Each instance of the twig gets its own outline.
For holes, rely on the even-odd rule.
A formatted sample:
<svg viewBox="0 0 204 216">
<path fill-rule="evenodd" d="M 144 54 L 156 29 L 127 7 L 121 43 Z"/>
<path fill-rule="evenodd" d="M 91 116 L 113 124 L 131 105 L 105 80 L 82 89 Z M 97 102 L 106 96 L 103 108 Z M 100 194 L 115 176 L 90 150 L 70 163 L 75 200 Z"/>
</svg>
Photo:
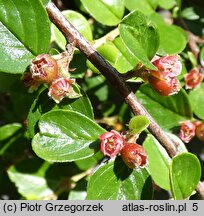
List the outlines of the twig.
<svg viewBox="0 0 204 216">
<path fill-rule="evenodd" d="M 65 18 L 53 3 L 49 3 L 46 8 L 51 21 L 58 27 L 65 37 L 69 43 L 75 42 L 76 46 L 89 60 L 107 79 L 119 92 L 126 102 L 132 109 L 135 115 L 143 115 L 147 117 L 150 121 L 149 130 L 159 141 L 166 149 L 170 156 L 175 156 L 178 152 L 178 150 L 174 144 L 160 127 L 155 121 L 152 117 L 140 103 L 133 92 L 129 89 L 123 78 L 120 73 L 107 62 L 95 49 L 73 26 L 70 22 L 65 19 Z M 198 187 L 198 191 L 204 199 L 204 195 Z"/>
<path fill-rule="evenodd" d="M 115 29 L 111 31 L 107 34 L 99 39 L 95 40 L 93 46 L 95 48 L 97 48 L 102 45 L 108 41 L 112 41 L 119 35 L 119 31 L 117 27 L 116 29 Z"/>
</svg>

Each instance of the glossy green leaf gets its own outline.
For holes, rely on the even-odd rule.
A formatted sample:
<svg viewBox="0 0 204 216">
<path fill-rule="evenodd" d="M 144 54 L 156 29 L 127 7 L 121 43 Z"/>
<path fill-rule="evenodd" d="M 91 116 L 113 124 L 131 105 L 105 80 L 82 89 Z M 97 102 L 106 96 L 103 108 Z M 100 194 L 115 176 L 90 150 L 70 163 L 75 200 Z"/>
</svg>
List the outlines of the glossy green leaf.
<svg viewBox="0 0 204 216">
<path fill-rule="evenodd" d="M 152 89 L 148 84 L 143 84 L 139 89 L 136 94 L 139 100 L 145 107 L 148 111 L 162 128 L 167 129 L 169 129 L 179 125 L 179 122 L 192 118 L 192 111 L 189 99 L 187 94 L 182 88 L 179 93 L 173 96 L 169 96 L 167 97 L 161 96 Z"/>
<path fill-rule="evenodd" d="M 200 51 L 200 57 L 199 55 L 200 58 L 200 62 L 203 67 L 204 67 L 204 46 L 203 46 Z"/>
<path fill-rule="evenodd" d="M 120 73 L 124 73 L 128 71 L 133 69 L 137 64 L 138 62 L 135 56 L 128 50 L 123 42 L 120 37 L 118 38 L 117 38 L 112 42 L 108 42 L 97 49 L 100 54 L 107 60 L 108 60 L 111 65 L 117 69 Z"/>
<path fill-rule="evenodd" d="M 190 153 L 183 153 L 176 156 L 172 159 L 172 162 L 170 170 L 170 174 L 172 191 L 175 200 L 182 200 L 190 196 L 196 187 L 200 179 L 201 175 L 201 168 L 200 163 L 198 159 L 194 154 Z"/>
<path fill-rule="evenodd" d="M 139 200 L 152 199 L 152 183 L 151 178 L 148 172 L 145 168 L 141 169 L 136 169 L 132 170 L 127 167 L 123 162 L 121 158 L 117 158 L 117 159 L 106 164 L 101 165 L 93 174 L 90 178 L 87 189 L 87 199 L 96 200 Z"/>
<path fill-rule="evenodd" d="M 50 26 L 48 17 L 46 12 L 40 0 L 0 0 L 0 72 L 17 73 L 23 73 L 26 69 L 34 55 L 47 52 L 50 41 Z"/>
<path fill-rule="evenodd" d="M 200 86 L 190 91 L 189 98 L 190 96 L 190 100 L 192 107 L 193 111 L 197 117 L 198 117 L 204 120 L 204 96 L 203 98 L 204 94 L 204 84 L 203 82 Z"/>
<path fill-rule="evenodd" d="M 152 135 L 148 135 L 143 144 L 144 147 L 148 155 L 148 166 L 151 176 L 156 184 L 160 187 L 166 190 L 170 190 L 170 184 L 169 169 L 171 161 L 171 159 L 164 148 L 161 145 Z"/>
<path fill-rule="evenodd" d="M 159 0 L 157 1 L 159 6 L 165 9 L 170 9 L 174 6 L 176 5 L 176 0 Z"/>
<path fill-rule="evenodd" d="M 173 54 L 180 53 L 186 47 L 187 41 L 187 36 L 183 29 L 175 25 L 170 25 L 166 24 L 160 15 L 156 13 L 153 13 L 149 18 L 157 25 L 160 37 L 160 44 L 158 52 L 162 55 L 169 54 Z"/>
<path fill-rule="evenodd" d="M 22 125 L 18 123 L 11 123 L 13 124 L 8 124 L 0 127 L 0 141 L 4 140 L 8 138 L 13 135 L 22 128 Z"/>
<path fill-rule="evenodd" d="M 89 24 L 85 17 L 79 13 L 75 11 L 70 10 L 66 10 L 62 12 L 62 13 L 69 22 L 84 36 L 87 40 L 91 41 L 92 39 L 92 32 Z M 54 39 L 58 45 L 61 49 L 65 50 L 66 42 L 66 40 L 64 36 L 63 35 L 53 23 L 51 26 L 52 32 Z"/>
<path fill-rule="evenodd" d="M 82 95 L 82 96 L 76 99 L 69 99 L 67 98 L 63 100 L 60 104 L 56 104 L 54 101 L 49 98 L 47 94 L 47 90 L 44 90 L 39 94 L 33 102 L 28 115 L 28 131 L 31 137 L 33 137 L 35 133 L 36 125 L 42 115 L 47 112 L 51 110 L 56 110 L 60 109 L 69 110 L 73 110 L 81 113 L 92 119 L 94 118 L 93 111 L 93 109 L 89 100 L 89 99 L 83 91 L 81 91 Z"/>
<path fill-rule="evenodd" d="M 120 35 L 122 39 L 130 51 L 136 56 L 139 61 L 149 68 L 154 69 L 156 68 L 151 64 L 149 60 L 154 56 L 158 48 L 159 44 L 159 35 L 156 27 L 146 18 L 144 14 L 139 11 L 133 11 L 124 18 L 121 23 L 119 27 L 120 33 Z"/>
<path fill-rule="evenodd" d="M 55 110 L 47 113 L 42 116 L 39 122 L 39 126 L 40 132 L 33 137 L 32 143 L 32 147 L 34 151 L 37 155 L 45 160 L 58 162 L 73 161 L 78 160 L 92 156 L 99 148 L 98 137 L 106 131 L 93 121 L 85 116 L 77 112 L 65 110 Z"/>
<path fill-rule="evenodd" d="M 129 129 L 131 133 L 137 133 L 135 134 L 139 133 L 138 134 L 142 132 L 144 130 L 149 126 L 150 122 L 147 118 L 147 117 L 140 115 L 136 116 L 135 116 L 132 118 L 131 119 L 129 123 Z"/>
<path fill-rule="evenodd" d="M 92 16 L 99 22 L 100 22 L 105 25 L 112 26 L 117 25 L 121 20 L 123 16 L 124 12 L 124 0 L 81 0 L 82 3 L 85 8 L 90 14 Z"/>
<path fill-rule="evenodd" d="M 57 163 L 51 164 L 42 160 L 38 158 L 32 158 L 30 159 L 22 160 L 14 165 L 10 166 L 7 172 L 10 179 L 15 185 L 17 188 L 19 193 L 25 198 L 29 200 L 36 199 L 34 200 L 51 199 L 57 199 L 59 192 L 60 194 L 63 190 L 67 190 L 67 186 L 71 183 L 69 179 L 74 175 L 78 174 L 80 172 L 74 164 L 70 163 Z"/>
<path fill-rule="evenodd" d="M 9 177 L 11 181 L 15 183 L 16 187 L 18 188 L 18 192 L 24 197 L 27 199 L 42 199 L 43 197 L 47 197 L 54 194 L 52 190 L 47 184 L 45 177 L 46 172 L 50 165 L 46 162 L 43 163 L 43 162 L 37 159 L 31 159 L 33 160 L 29 160 L 23 161 L 15 166 L 14 165 L 9 168 L 7 172 Z M 26 162 L 26 167 L 25 165 Z"/>
<path fill-rule="evenodd" d="M 154 12 L 154 11 L 150 3 L 149 4 L 149 0 L 125 0 L 125 6 L 129 11 L 138 10 L 142 12 L 146 15 L 148 15 Z"/>
</svg>

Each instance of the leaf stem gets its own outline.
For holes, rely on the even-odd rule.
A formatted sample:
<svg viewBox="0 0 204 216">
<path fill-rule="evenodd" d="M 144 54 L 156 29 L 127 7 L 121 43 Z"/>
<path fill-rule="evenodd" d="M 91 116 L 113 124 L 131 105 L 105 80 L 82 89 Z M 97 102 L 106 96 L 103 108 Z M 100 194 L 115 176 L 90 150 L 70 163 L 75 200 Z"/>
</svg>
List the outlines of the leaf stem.
<svg viewBox="0 0 204 216">
<path fill-rule="evenodd" d="M 168 153 L 172 157 L 179 153 L 178 149 L 169 137 L 165 133 L 143 106 L 141 104 L 138 100 L 133 92 L 129 88 L 120 73 L 107 62 L 96 50 L 74 27 L 61 13 L 56 6 L 52 3 L 48 3 L 46 8 L 50 19 L 58 28 L 63 34 L 69 43 L 73 43 L 75 41 L 76 46 L 89 60 L 106 78 L 117 90 L 131 108 L 135 115 L 143 115 L 147 117 L 151 122 L 148 128 L 149 130 L 159 141 L 166 149 Z M 198 191 L 204 199 L 204 195 L 198 187 Z"/>
</svg>

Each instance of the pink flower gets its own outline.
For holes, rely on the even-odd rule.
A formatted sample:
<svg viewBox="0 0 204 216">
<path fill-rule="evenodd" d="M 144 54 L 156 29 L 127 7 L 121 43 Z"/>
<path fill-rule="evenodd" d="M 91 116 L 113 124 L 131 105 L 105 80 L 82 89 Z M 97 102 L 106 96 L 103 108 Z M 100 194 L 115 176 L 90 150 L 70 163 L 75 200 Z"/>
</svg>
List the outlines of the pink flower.
<svg viewBox="0 0 204 216">
<path fill-rule="evenodd" d="M 99 138 L 101 141 L 100 147 L 101 151 L 104 156 L 110 156 L 108 157 L 112 158 L 118 154 L 121 150 L 123 147 L 124 142 L 124 138 L 116 131 L 114 130 L 109 131 L 111 132 L 107 132 L 101 135 Z"/>
<path fill-rule="evenodd" d="M 152 63 L 156 66 L 158 70 L 157 71 L 151 70 L 149 71 L 148 80 L 151 85 L 160 95 L 167 96 L 173 95 L 179 92 L 181 87 L 179 80 L 175 77 L 177 76 L 181 73 L 182 65 L 177 55 L 173 55 L 171 56 L 167 56 L 161 57 L 155 56 L 152 61 Z"/>
<path fill-rule="evenodd" d="M 189 121 L 186 121 L 181 124 L 179 136 L 181 139 L 182 140 L 186 143 L 189 143 L 194 136 L 195 136 L 196 124 L 193 123 Z"/>
<path fill-rule="evenodd" d="M 124 162 L 128 167 L 132 169 L 140 167 L 144 167 L 147 163 L 147 154 L 142 146 L 135 143 L 125 143 L 125 144 L 123 148 L 120 153 L 121 153 L 121 156 Z"/>
<path fill-rule="evenodd" d="M 168 77 L 174 77 L 178 76 L 181 72 L 182 68 L 182 65 L 179 59 L 179 56 L 177 55 L 174 55 L 170 56 L 166 56 L 158 58 L 157 57 L 155 61 L 155 56 L 153 59 L 152 64 L 156 66 L 159 72 L 162 73 L 163 76 Z"/>
<path fill-rule="evenodd" d="M 200 73 L 199 72 L 198 68 L 194 68 L 192 69 L 184 76 L 185 84 L 186 89 L 192 89 L 199 86 L 202 81 L 204 76 Z"/>
<path fill-rule="evenodd" d="M 73 89 L 71 85 L 72 84 L 76 81 L 73 79 L 63 78 L 59 78 L 55 80 L 51 83 L 51 84 L 49 88 L 49 90 L 48 95 L 57 103 L 59 103 L 63 98 L 67 96 L 73 92 Z"/>
</svg>

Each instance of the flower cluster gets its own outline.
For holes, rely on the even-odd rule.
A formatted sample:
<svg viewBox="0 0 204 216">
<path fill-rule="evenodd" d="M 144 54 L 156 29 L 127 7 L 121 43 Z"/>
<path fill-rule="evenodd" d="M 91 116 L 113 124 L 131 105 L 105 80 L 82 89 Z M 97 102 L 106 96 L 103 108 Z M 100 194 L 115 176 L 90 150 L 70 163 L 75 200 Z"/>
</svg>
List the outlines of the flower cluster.
<svg viewBox="0 0 204 216">
<path fill-rule="evenodd" d="M 182 122 L 180 128 L 179 136 L 181 140 L 182 140 L 186 143 L 188 143 L 196 136 L 199 140 L 204 141 L 204 123 L 199 121 L 192 122 L 190 121 L 184 121 L 186 122 Z"/>
<path fill-rule="evenodd" d="M 26 86 L 29 87 L 29 91 L 31 92 L 37 89 L 40 85 L 44 83 L 49 85 L 49 90 L 48 95 L 57 103 L 58 103 L 65 97 L 74 97 L 78 94 L 74 91 L 73 86 L 75 83 L 75 79 L 70 79 L 69 76 L 65 77 L 60 72 L 62 69 L 55 58 L 47 54 L 41 54 L 36 57 L 32 62 L 30 66 L 30 71 L 24 74 L 22 79 Z"/>
<path fill-rule="evenodd" d="M 119 152 L 124 162 L 129 168 L 134 169 L 132 168 L 142 167 L 146 165 L 147 163 L 147 155 L 143 147 L 142 146 L 135 143 L 127 143 L 125 139 L 121 134 L 114 130 L 109 131 L 111 132 L 107 132 L 101 135 L 99 138 L 101 141 L 100 148 L 103 155 L 112 158 L 119 154 Z"/>
<path fill-rule="evenodd" d="M 167 96 L 173 95 L 178 93 L 181 87 L 179 80 L 176 77 L 180 74 L 182 69 L 182 65 L 179 59 L 179 55 L 171 55 L 173 56 L 169 56 L 159 57 L 157 56 L 153 58 L 152 63 L 157 69 L 157 71 L 153 70 L 149 70 L 149 72 L 147 78 L 150 84 L 160 95 Z"/>
</svg>

